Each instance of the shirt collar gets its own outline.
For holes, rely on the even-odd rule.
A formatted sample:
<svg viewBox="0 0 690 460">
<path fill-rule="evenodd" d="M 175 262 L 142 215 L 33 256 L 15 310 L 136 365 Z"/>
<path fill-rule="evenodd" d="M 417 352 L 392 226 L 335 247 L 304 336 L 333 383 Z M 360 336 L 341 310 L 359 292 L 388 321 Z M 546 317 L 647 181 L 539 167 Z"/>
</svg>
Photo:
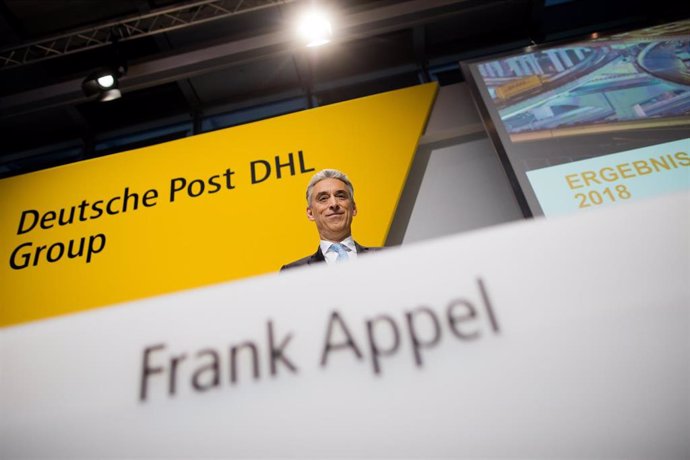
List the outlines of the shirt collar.
<svg viewBox="0 0 690 460">
<path fill-rule="evenodd" d="M 339 242 L 341 244 L 345 246 L 352 252 L 357 253 L 354 239 L 350 236 L 345 239 Z M 334 242 L 326 240 L 321 240 L 320 243 L 321 252 L 325 255 L 330 247 Z"/>
</svg>

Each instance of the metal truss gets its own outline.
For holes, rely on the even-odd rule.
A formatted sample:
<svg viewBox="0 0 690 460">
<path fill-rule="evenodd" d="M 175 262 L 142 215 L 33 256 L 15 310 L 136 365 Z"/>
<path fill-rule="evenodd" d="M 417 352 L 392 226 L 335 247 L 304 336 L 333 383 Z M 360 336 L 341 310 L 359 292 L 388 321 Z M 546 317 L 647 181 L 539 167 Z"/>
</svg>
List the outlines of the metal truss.
<svg viewBox="0 0 690 460">
<path fill-rule="evenodd" d="M 295 40 L 292 31 L 279 29 L 239 39 L 228 38 L 226 42 L 218 42 L 194 49 L 183 50 L 130 64 L 127 73 L 120 81 L 120 88 L 129 91 L 141 90 L 162 84 L 186 79 L 253 61 L 272 58 L 277 56 L 304 51 L 304 46 Z M 343 15 L 339 20 L 337 43 L 343 43 L 377 36 L 395 31 L 421 26 L 442 19 L 447 19 L 466 12 L 470 8 L 484 8 L 492 5 L 509 3 L 516 0 L 495 0 L 491 2 L 484 0 L 408 0 L 383 4 L 374 8 Z M 7 118 L 86 101 L 86 97 L 81 88 L 83 75 L 75 78 L 22 92 L 0 96 L 0 121 Z M 426 62 L 426 57 L 419 55 L 418 59 Z M 517 46 L 513 43 L 502 52 Z M 519 45 L 526 46 L 527 42 Z"/>
<path fill-rule="evenodd" d="M 125 41 L 167 32 L 239 14 L 293 1 L 294 0 L 200 0 L 182 5 L 158 10 L 148 14 L 110 22 L 104 24 L 41 40 L 0 51 L 0 70 L 15 67 L 109 45 L 115 40 Z"/>
</svg>

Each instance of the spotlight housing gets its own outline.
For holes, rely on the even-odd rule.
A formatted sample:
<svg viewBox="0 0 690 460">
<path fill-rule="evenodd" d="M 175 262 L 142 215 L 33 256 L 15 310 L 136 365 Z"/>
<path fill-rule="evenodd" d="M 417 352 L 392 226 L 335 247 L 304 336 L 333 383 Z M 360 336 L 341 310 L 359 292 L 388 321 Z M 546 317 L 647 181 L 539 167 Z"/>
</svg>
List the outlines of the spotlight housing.
<svg viewBox="0 0 690 460">
<path fill-rule="evenodd" d="M 105 67 L 96 70 L 87 76 L 82 83 L 82 88 L 87 97 L 96 97 L 99 101 L 103 102 L 117 99 L 121 97 L 121 92 L 119 89 L 119 78 L 125 73 L 122 67 L 116 69 Z"/>
</svg>

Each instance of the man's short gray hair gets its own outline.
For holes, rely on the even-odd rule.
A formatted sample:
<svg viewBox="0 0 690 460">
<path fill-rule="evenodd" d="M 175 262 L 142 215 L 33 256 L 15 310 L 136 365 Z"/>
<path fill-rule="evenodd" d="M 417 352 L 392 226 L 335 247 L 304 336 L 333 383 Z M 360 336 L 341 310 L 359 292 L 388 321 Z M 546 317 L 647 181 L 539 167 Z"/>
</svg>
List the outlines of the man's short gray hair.
<svg viewBox="0 0 690 460">
<path fill-rule="evenodd" d="M 354 191 L 352 183 L 344 173 L 338 170 L 332 169 L 324 169 L 315 174 L 311 179 L 307 187 L 306 193 L 306 197 L 308 205 L 311 205 L 312 191 L 315 185 L 319 182 L 326 179 L 331 178 L 337 179 L 343 182 L 346 186 L 352 200 L 354 203 Z"/>
</svg>

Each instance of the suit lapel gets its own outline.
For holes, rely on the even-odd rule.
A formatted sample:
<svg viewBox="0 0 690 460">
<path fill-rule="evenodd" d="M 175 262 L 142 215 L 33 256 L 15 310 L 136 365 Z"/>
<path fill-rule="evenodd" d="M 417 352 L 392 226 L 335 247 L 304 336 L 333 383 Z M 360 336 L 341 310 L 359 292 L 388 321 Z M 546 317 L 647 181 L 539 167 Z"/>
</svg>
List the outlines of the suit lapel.
<svg viewBox="0 0 690 460">
<path fill-rule="evenodd" d="M 325 258 L 321 250 L 320 246 L 319 246 L 316 252 L 310 258 L 308 262 L 308 264 L 321 262 L 325 262 Z"/>
<path fill-rule="evenodd" d="M 359 245 L 355 240 L 355 246 L 358 254 L 360 254 L 368 251 L 369 249 L 370 248 Z"/>
</svg>

